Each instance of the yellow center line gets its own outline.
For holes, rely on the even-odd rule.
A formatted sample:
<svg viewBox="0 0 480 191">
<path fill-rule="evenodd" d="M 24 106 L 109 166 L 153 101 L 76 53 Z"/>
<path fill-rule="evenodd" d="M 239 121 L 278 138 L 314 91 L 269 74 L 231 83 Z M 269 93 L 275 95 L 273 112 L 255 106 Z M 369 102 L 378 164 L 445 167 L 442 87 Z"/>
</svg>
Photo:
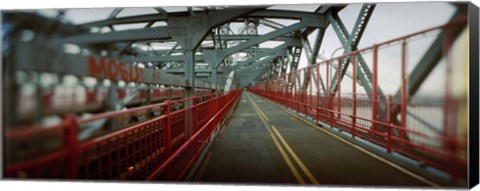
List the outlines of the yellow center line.
<svg viewBox="0 0 480 191">
<path fill-rule="evenodd" d="M 256 107 L 257 111 L 259 111 L 261 115 L 262 115 L 265 120 L 266 118 L 266 121 L 269 121 L 268 117 L 263 113 L 263 110 L 262 112 L 256 103 L 254 103 L 254 107 Z"/>
<path fill-rule="evenodd" d="M 253 100 L 253 99 L 250 98 L 250 95 L 249 98 L 254 108 L 255 110 L 256 108 L 256 112 L 257 110 L 262 117 L 263 115 L 263 118 L 267 121 L 269 121 L 268 117 L 263 113 L 263 112 Z"/>
<path fill-rule="evenodd" d="M 313 184 L 319 184 L 318 180 L 317 180 L 305 165 L 295 153 L 288 144 L 283 138 L 282 136 L 277 130 L 273 124 L 272 126 L 271 126 L 273 130 L 283 144 L 287 150 L 291 155 L 300 167 L 301 169 L 308 178 Z"/>
<path fill-rule="evenodd" d="M 298 165 L 303 172 L 312 183 L 313 184 L 319 184 L 318 180 L 317 180 L 311 172 L 301 160 L 298 156 L 289 145 L 285 140 L 278 130 L 272 125 L 271 127 L 273 131 L 278 137 L 278 138 L 287 151 L 292 157 Z M 263 114 L 266 118 L 266 116 L 263 112 L 253 100 L 252 100 L 249 95 L 249 98 L 254 108 L 257 112 Z M 270 127 L 269 128 L 268 124 L 265 123 L 266 126 L 270 133 L 271 132 Z"/>
<path fill-rule="evenodd" d="M 277 148 L 280 152 L 282 156 L 286 162 L 288 166 L 292 172 L 294 176 L 300 184 L 305 184 L 305 182 L 298 171 L 295 167 L 292 162 L 288 157 L 284 150 L 279 143 L 277 139 L 273 134 L 271 130 L 268 127 L 267 129 L 268 131 L 274 141 L 275 144 Z"/>
<path fill-rule="evenodd" d="M 250 102 L 254 108 L 258 113 L 261 117 L 267 121 L 269 121 L 268 117 L 263 113 L 253 99 L 249 98 L 251 97 L 249 95 L 248 98 L 250 101 Z"/>
<path fill-rule="evenodd" d="M 255 105 L 255 103 L 251 102 L 250 102 L 252 105 L 254 109 L 257 113 L 261 119 L 263 121 L 267 122 L 268 120 L 268 119 L 264 117 L 260 111 L 259 111 Z M 250 99 L 249 101 L 251 101 Z"/>
<path fill-rule="evenodd" d="M 441 186 L 408 170 L 375 154 L 346 140 L 322 128 L 321 128 L 314 124 L 302 118 L 297 116 L 289 111 L 283 108 L 280 107 L 276 107 L 281 109 L 296 118 L 313 127 L 324 132 L 333 137 L 357 149 L 376 159 L 381 161 L 414 178 L 425 183 L 435 187 L 441 187 Z"/>
<path fill-rule="evenodd" d="M 295 167 L 292 162 L 288 157 L 284 150 L 279 143 L 277 139 L 270 129 L 269 129 L 265 119 L 263 117 L 260 113 L 255 107 L 253 102 L 248 94 L 247 93 L 247 98 L 248 96 L 250 102 L 254 108 L 260 118 L 267 129 L 274 142 L 275 145 L 279 151 L 282 157 L 285 161 L 287 164 L 287 165 L 296 179 L 300 184 L 305 184 L 305 182 L 298 171 Z"/>
</svg>

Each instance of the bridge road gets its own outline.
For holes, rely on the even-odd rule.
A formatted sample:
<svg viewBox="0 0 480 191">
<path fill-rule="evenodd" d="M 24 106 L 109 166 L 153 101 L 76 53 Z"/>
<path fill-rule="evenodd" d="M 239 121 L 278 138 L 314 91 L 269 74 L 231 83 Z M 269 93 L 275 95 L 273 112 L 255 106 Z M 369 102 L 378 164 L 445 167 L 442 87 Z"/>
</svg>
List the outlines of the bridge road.
<svg viewBox="0 0 480 191">
<path fill-rule="evenodd" d="M 194 181 L 226 183 L 284 184 L 352 185 L 392 186 L 427 187 L 437 186 L 435 183 L 399 167 L 395 167 L 377 156 L 359 149 L 323 131 L 286 110 L 261 97 L 249 92 L 243 92 L 236 110 L 229 123 L 217 137 L 196 175 Z"/>
</svg>

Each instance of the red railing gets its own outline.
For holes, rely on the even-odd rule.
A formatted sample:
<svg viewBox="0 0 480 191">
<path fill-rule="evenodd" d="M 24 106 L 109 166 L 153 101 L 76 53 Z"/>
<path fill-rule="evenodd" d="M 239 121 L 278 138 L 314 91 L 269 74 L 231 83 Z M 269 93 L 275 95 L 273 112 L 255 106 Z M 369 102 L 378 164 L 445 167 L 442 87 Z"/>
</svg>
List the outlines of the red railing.
<svg viewBox="0 0 480 191">
<path fill-rule="evenodd" d="M 5 140 L 6 144 L 6 160 L 4 172 L 5 177 L 12 178 L 21 178 L 60 179 L 64 178 L 75 179 L 117 179 L 140 180 L 179 180 L 185 177 L 190 167 L 206 144 L 210 141 L 210 137 L 231 109 L 241 92 L 237 90 L 229 93 L 218 95 L 211 94 L 145 106 L 122 111 L 109 112 L 82 119 L 71 116 L 67 117 L 58 125 L 47 127 L 34 126 L 30 127 L 9 128 L 6 132 Z M 82 142 L 78 141 L 78 132 L 82 127 L 101 121 L 106 121 L 111 124 L 120 123 L 122 116 L 129 115 L 139 112 L 149 112 L 154 110 L 162 110 L 162 115 L 143 121 L 130 123 L 128 127 Z M 53 145 L 47 153 L 39 153 L 32 157 L 26 158 L 10 157 L 14 151 L 23 152 L 14 146 L 18 142 L 37 139 L 45 142 L 46 137 L 57 139 L 47 143 Z M 187 108 L 182 105 L 193 105 Z"/>
<path fill-rule="evenodd" d="M 452 62 L 453 30 L 463 29 L 466 25 L 466 18 L 461 18 L 445 25 L 426 30 L 362 49 L 328 60 L 258 83 L 248 90 L 269 99 L 332 127 L 348 133 L 353 137 L 358 137 L 385 148 L 388 153 L 396 152 L 448 173 L 454 178 L 466 178 L 467 172 L 467 138 L 459 132 L 466 129 L 466 124 L 460 124 L 462 115 L 459 111 L 466 110 L 465 98 L 453 96 L 451 91 L 452 81 L 449 72 Z M 444 44 L 442 57 L 446 63 L 445 83 L 442 90 L 445 95 L 434 98 L 427 98 L 409 97 L 407 86 L 407 44 L 436 32 L 443 38 Z M 392 63 L 379 61 L 379 52 L 399 44 L 399 71 L 400 95 L 380 95 L 379 88 L 379 78 L 385 70 L 379 70 L 379 66 L 395 67 Z M 372 56 L 371 60 L 373 69 L 372 75 L 369 81 L 372 91 L 365 93 L 358 93 L 357 73 L 360 69 L 358 63 L 359 55 L 365 56 L 369 54 Z M 353 64 L 349 71 L 352 77 L 350 82 L 341 79 L 339 74 L 336 79 L 330 79 L 330 74 L 335 73 L 340 74 L 341 69 L 331 70 L 330 65 L 336 65 L 340 69 L 346 58 Z M 337 87 L 329 87 L 332 80 L 339 82 Z M 320 79 L 322 79 L 326 87 L 323 91 Z"/>
</svg>

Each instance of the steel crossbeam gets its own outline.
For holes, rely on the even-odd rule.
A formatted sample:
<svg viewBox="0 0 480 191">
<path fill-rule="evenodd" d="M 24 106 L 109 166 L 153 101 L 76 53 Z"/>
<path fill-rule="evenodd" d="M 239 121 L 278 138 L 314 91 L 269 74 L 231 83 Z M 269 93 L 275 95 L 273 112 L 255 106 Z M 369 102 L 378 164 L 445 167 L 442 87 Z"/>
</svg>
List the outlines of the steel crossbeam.
<svg viewBox="0 0 480 191">
<path fill-rule="evenodd" d="M 56 49 L 42 44 L 22 43 L 17 43 L 12 52 L 14 56 L 12 60 L 6 60 L 13 65 L 17 69 L 56 73 L 59 74 L 69 74 L 81 76 L 88 76 L 114 80 L 122 80 L 128 82 L 133 82 L 159 84 L 189 87 L 192 85 L 186 82 L 186 79 L 172 74 L 169 74 L 160 70 L 156 70 L 149 68 L 142 68 L 133 65 L 120 59 L 108 58 L 97 56 L 93 56 L 85 57 L 85 56 L 62 53 Z M 197 87 L 212 89 L 212 84 L 198 80 Z"/>
<path fill-rule="evenodd" d="M 354 29 L 350 35 L 341 20 L 338 16 L 338 12 L 334 10 L 327 12 L 328 18 L 342 45 L 346 53 L 356 50 L 361 37 L 371 15 L 374 9 L 375 5 L 371 4 L 364 4 L 354 25 Z M 372 89 L 371 85 L 372 73 L 368 67 L 362 55 L 357 55 L 358 59 L 359 68 L 358 72 L 358 76 L 365 90 L 371 99 L 372 96 Z M 331 94 L 335 94 L 335 93 L 340 82 L 337 77 L 338 73 L 335 73 L 332 81 L 330 85 Z M 344 59 L 341 65 L 342 69 L 340 79 L 343 79 L 343 77 L 348 68 L 350 61 L 349 59 Z M 378 89 L 379 95 L 383 95 L 382 90 Z"/>
</svg>

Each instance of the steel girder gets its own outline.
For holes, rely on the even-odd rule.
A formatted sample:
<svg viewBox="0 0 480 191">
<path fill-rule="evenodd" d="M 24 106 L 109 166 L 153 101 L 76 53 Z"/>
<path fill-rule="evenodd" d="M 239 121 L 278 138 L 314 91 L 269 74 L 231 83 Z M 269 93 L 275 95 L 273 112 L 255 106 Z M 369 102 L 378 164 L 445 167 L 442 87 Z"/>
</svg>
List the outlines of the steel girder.
<svg viewBox="0 0 480 191">
<path fill-rule="evenodd" d="M 407 85 L 408 91 L 408 97 L 415 94 L 418 90 L 424 81 L 438 64 L 442 57 L 443 50 L 444 44 L 444 34 L 442 31 L 433 42 L 419 61 L 415 66 L 415 67 L 410 74 L 408 78 L 408 87 Z M 451 21 L 457 18 L 462 15 L 466 15 L 466 10 L 462 7 L 458 7 L 457 11 L 453 15 L 450 19 Z M 464 28 L 460 28 L 455 30 L 451 32 L 452 37 L 454 42 L 460 34 Z M 399 87 L 399 90 L 395 93 L 395 97 L 399 96 L 401 91 Z"/>
<path fill-rule="evenodd" d="M 136 16 L 132 16 L 126 17 L 109 19 L 87 23 L 78 26 L 83 28 L 98 27 L 112 25 L 127 24 L 142 23 L 163 21 L 167 22 L 169 18 L 190 16 L 190 12 L 174 12 L 176 13 L 160 14 L 152 14 Z M 319 14 L 312 13 L 299 11 L 277 10 L 260 10 L 248 15 L 248 17 L 253 18 L 270 18 L 291 19 L 295 19 L 297 20 L 318 17 Z M 204 11 L 193 11 L 194 15 L 201 16 L 206 16 L 208 12 Z M 210 11 L 212 13 L 219 11 Z"/>
<path fill-rule="evenodd" d="M 357 46 L 363 34 L 363 32 L 372 14 L 376 4 L 364 4 L 361 9 L 353 28 L 353 29 L 350 35 L 338 15 L 338 9 L 333 8 L 327 11 L 327 16 L 342 45 L 345 54 L 346 53 L 357 50 Z M 358 53 L 357 58 L 357 79 L 358 77 L 357 83 L 361 82 L 362 86 L 371 100 L 379 100 L 378 106 L 375 106 L 374 110 L 379 109 L 378 115 L 371 118 L 375 120 L 388 121 L 386 112 L 387 106 L 381 101 L 386 101 L 386 97 L 381 89 L 378 85 L 375 85 L 376 89 L 373 91 L 372 85 L 374 84 L 372 73 L 362 55 Z M 335 72 L 330 85 L 330 95 L 334 95 L 337 93 L 337 89 L 345 74 L 351 61 L 350 57 L 345 59 L 338 60 L 340 69 L 340 77 L 339 72 Z M 382 131 L 386 129 L 380 127 Z"/>
<path fill-rule="evenodd" d="M 258 37 L 247 40 L 247 41 L 234 46 L 227 49 L 223 49 L 215 52 L 210 51 L 212 61 L 208 63 L 215 63 L 214 66 L 218 67 L 223 60 L 228 56 L 237 52 L 239 52 L 248 48 L 284 35 L 301 29 L 305 27 L 326 27 L 326 19 L 322 16 L 318 16 L 309 19 L 307 18 L 304 22 L 303 20 L 298 23 L 287 26 L 278 30 L 273 31 Z"/>
<path fill-rule="evenodd" d="M 161 70 L 164 72 L 175 74 L 183 74 L 183 68 L 176 68 L 174 69 L 167 69 Z M 196 68 L 195 71 L 195 73 L 209 73 L 211 72 L 211 68 Z M 224 73 L 224 71 L 228 71 L 222 68 L 217 70 L 217 73 Z"/>
<path fill-rule="evenodd" d="M 253 39 L 259 36 L 260 35 L 254 35 L 238 34 L 232 35 L 234 34 L 231 34 L 227 35 L 214 35 L 217 36 L 221 36 L 221 40 L 232 41 L 249 40 Z M 295 37 L 287 36 L 280 36 L 269 40 L 276 41 L 285 41 Z M 212 40 L 214 39 L 210 36 L 208 36 L 204 39 L 207 40 Z"/>
<path fill-rule="evenodd" d="M 184 61 L 184 56 L 182 55 L 170 55 L 174 50 L 176 46 L 170 50 L 166 50 L 159 52 L 165 54 L 163 55 L 156 55 L 152 56 L 152 55 L 141 56 L 123 57 L 124 60 L 130 62 L 180 62 Z M 231 40 L 240 39 L 246 40 L 255 38 L 258 35 L 229 35 L 228 37 L 227 35 L 227 40 Z M 298 39 L 291 37 L 280 37 L 273 40 L 284 41 L 295 41 Z M 204 56 L 202 54 L 198 54 L 196 55 L 195 56 L 195 61 L 198 62 L 205 62 Z M 271 49 L 266 49 L 254 50 L 250 48 L 249 49 L 243 50 L 241 51 L 244 52 L 263 52 Z M 216 53 L 207 53 L 210 51 L 216 52 L 221 50 L 206 50 L 207 54 L 218 54 Z M 184 51 L 182 50 L 177 50 L 182 52 Z"/>
<path fill-rule="evenodd" d="M 314 55 L 311 49 L 310 43 L 308 42 L 308 38 L 305 36 L 303 36 L 302 39 L 302 44 L 306 54 L 308 61 L 308 65 L 311 65 L 315 63 L 316 61 L 316 55 L 318 55 L 318 53 Z M 310 82 L 310 78 L 306 76 L 310 76 L 312 71 L 309 69 L 304 77 L 305 78 L 303 82 L 304 82 L 301 88 L 302 93 L 308 86 Z M 327 92 L 326 91 L 322 78 L 317 79 L 317 75 L 313 75 L 313 79 L 316 83 L 320 83 L 321 89 L 322 87 L 323 92 Z M 319 34 L 322 30 L 324 29 L 319 29 Z M 316 72 L 315 70 L 314 73 Z"/>
<path fill-rule="evenodd" d="M 284 28 L 283 28 L 279 30 L 276 30 L 261 36 L 254 38 L 230 48 L 218 51 L 211 54 L 214 54 L 213 58 L 215 58 L 215 63 L 214 67 L 218 67 L 219 66 L 221 61 L 226 57 L 230 55 L 261 43 L 278 37 L 300 29 L 304 27 L 301 23 L 297 23 Z"/>
<path fill-rule="evenodd" d="M 80 76 L 88 76 L 104 78 L 114 80 L 123 80 L 129 82 L 133 82 L 159 84 L 190 87 L 190 85 L 186 83 L 186 79 L 172 74 L 169 74 L 160 70 L 156 70 L 149 68 L 141 68 L 125 62 L 111 58 L 107 59 L 103 57 L 93 55 L 88 57 L 77 55 L 63 53 L 57 49 L 40 43 L 18 43 L 13 47 L 11 57 L 7 57 L 7 62 L 16 69 L 55 73 L 60 74 L 70 74 Z M 210 83 L 199 81 L 197 85 L 203 88 L 213 88 Z"/>
<path fill-rule="evenodd" d="M 266 66 L 270 66 L 270 63 L 273 63 L 271 62 L 279 57 L 287 56 L 283 53 L 281 52 L 277 52 L 274 54 L 269 56 L 269 57 L 259 61 L 254 64 L 246 66 L 246 67 L 239 71 L 238 72 L 239 74 L 235 77 L 241 81 L 245 81 L 245 79 L 240 77 L 245 76 L 241 74 L 247 74 L 251 73 L 252 70 L 260 70 L 257 68 L 261 67 L 262 70 L 259 72 L 265 72 L 263 66 L 268 65 Z M 252 80 L 254 79 L 248 78 L 246 80 Z"/>
<path fill-rule="evenodd" d="M 185 55 L 174 55 L 176 56 L 168 55 L 160 55 L 158 56 L 144 56 L 128 57 L 124 57 L 123 60 L 130 62 L 183 62 L 185 57 L 183 56 Z M 203 56 L 204 55 L 195 55 L 195 61 L 198 62 L 204 62 L 205 60 Z"/>
<path fill-rule="evenodd" d="M 184 49 L 185 63 L 185 76 L 189 81 L 188 83 L 194 88 L 186 88 L 186 97 L 190 97 L 194 96 L 195 78 L 195 51 L 201 42 L 212 28 L 219 26 L 231 20 L 259 9 L 263 8 L 265 7 L 250 7 L 248 8 L 227 8 L 205 16 L 195 15 L 196 16 L 178 17 L 170 18 L 167 23 L 167 31 L 171 34 L 173 39 Z M 188 101 L 187 105 L 193 104 Z"/>
<path fill-rule="evenodd" d="M 299 46 L 295 46 L 290 49 L 290 53 L 292 57 L 290 61 L 290 71 L 293 71 L 298 69 L 298 65 L 300 61 L 300 57 L 302 52 L 302 48 Z"/>
<path fill-rule="evenodd" d="M 408 77 L 406 94 L 407 92 L 407 102 L 412 103 L 411 96 L 416 94 L 416 93 L 426 79 L 438 64 L 441 60 L 444 49 L 444 32 L 441 32 L 433 42 L 411 72 Z M 407 110 L 407 114 L 426 126 L 430 129 L 434 131 L 439 131 L 430 124 Z M 465 15 L 467 11 L 465 7 L 458 6 L 456 11 L 450 19 L 450 21 L 454 20 L 460 16 Z M 464 28 L 457 28 L 450 33 L 452 42 L 453 42 L 459 37 L 463 29 Z M 395 93 L 393 101 L 398 102 L 400 101 L 401 87 Z M 400 112 L 400 107 L 396 104 L 392 109 L 392 115 L 395 116 Z M 399 123 L 397 118 L 393 118 L 395 123 Z"/>
<path fill-rule="evenodd" d="M 239 13 L 234 13 L 230 10 L 211 11 L 207 16 L 206 11 L 194 11 L 178 13 L 167 13 L 163 9 L 158 9 L 160 14 L 156 14 L 137 16 L 119 18 L 115 18 L 121 10 L 119 9 L 114 10 L 107 20 L 84 24 L 76 27 L 85 29 L 93 27 L 111 27 L 120 24 L 149 23 L 148 27 L 158 21 L 166 22 L 168 25 L 164 27 L 146 28 L 121 31 L 114 31 L 106 33 L 82 34 L 73 36 L 68 34 L 54 40 L 58 43 L 73 43 L 81 45 L 93 45 L 109 43 L 113 43 L 120 50 L 119 55 L 128 48 L 140 54 L 135 57 L 125 57 L 124 60 L 131 62 L 181 62 L 193 64 L 198 61 L 206 61 L 205 55 L 199 55 L 195 54 L 195 50 L 199 42 L 204 39 L 206 33 L 204 29 L 207 28 L 221 25 L 225 21 L 252 20 L 258 23 L 278 30 L 274 31 L 270 35 L 263 35 L 262 37 L 244 36 L 225 36 L 224 39 L 237 40 L 244 37 L 247 41 L 236 46 L 221 50 L 229 54 L 237 52 L 241 49 L 250 52 L 260 52 L 262 51 L 243 49 L 271 40 L 287 40 L 293 38 L 285 35 L 294 31 L 300 31 L 306 27 L 315 28 L 326 27 L 327 21 L 324 15 L 320 14 L 297 11 L 265 10 L 261 10 L 257 7 L 247 11 L 245 8 L 231 9 Z M 146 52 L 129 46 L 134 42 L 143 42 L 147 43 L 152 40 L 171 41 L 172 39 L 178 42 L 171 50 L 156 51 L 152 50 Z M 266 18 L 275 18 L 300 20 L 300 22 L 291 26 L 284 26 Z M 285 63 L 281 62 L 277 65 L 281 67 L 278 71 L 285 73 Z M 176 52 L 186 52 L 186 54 L 179 56 L 170 54 Z M 195 68 L 191 66 L 190 70 L 185 68 L 193 76 Z M 238 15 L 245 15 L 245 18 L 238 18 Z M 220 59 L 216 59 L 217 63 L 221 63 Z M 196 20 L 190 17 L 196 17 L 200 19 Z M 226 17 L 221 14 L 231 15 Z M 214 71 L 212 68 L 211 72 L 213 76 Z M 181 45 L 183 49 L 176 47 Z M 289 64 L 294 67 L 297 64 Z M 186 83 L 193 85 L 191 81 Z M 276 39 L 271 37 L 276 35 Z M 206 25 L 210 27 L 203 27 Z M 102 45 L 100 47 L 106 47 Z"/>
<path fill-rule="evenodd" d="M 217 11 L 207 15 L 198 15 L 182 17 L 173 17 L 168 19 L 167 24 L 167 28 L 168 32 L 172 37 L 178 43 L 186 50 L 195 50 L 200 43 L 205 37 L 210 30 L 215 27 L 219 26 L 239 17 L 255 11 L 262 9 L 267 7 L 236 7 L 232 8 L 227 8 Z"/>
<path fill-rule="evenodd" d="M 147 14 L 149 15 L 144 15 L 134 16 L 119 18 L 109 19 L 98 21 L 87 23 L 80 25 L 80 26 L 85 28 L 96 27 L 106 26 L 110 25 L 129 24 L 139 23 L 150 22 L 166 21 L 168 19 L 168 15 L 164 14 Z"/>
<path fill-rule="evenodd" d="M 239 15 L 243 15 L 252 12 L 248 17 L 264 17 L 277 18 L 298 19 L 314 21 L 319 19 L 324 20 L 323 15 L 297 11 L 262 10 L 255 11 L 265 7 L 249 7 L 247 8 L 238 8 L 226 9 L 214 12 L 209 15 L 201 12 L 195 12 L 196 19 L 189 18 L 189 12 L 164 15 L 157 14 L 108 19 L 108 20 L 94 22 L 81 25 L 79 26 L 83 28 L 98 26 L 106 26 L 120 24 L 125 24 L 140 23 L 161 21 L 165 21 L 169 24 L 167 26 L 141 29 L 137 29 L 104 33 L 86 34 L 60 38 L 57 42 L 66 43 L 89 44 L 96 44 L 131 41 L 154 40 L 166 40 L 174 38 L 183 42 L 182 36 L 186 33 L 185 29 L 196 28 L 195 32 L 205 33 L 211 28 L 224 23 L 229 20 L 236 19 Z M 204 35 L 196 35 L 199 36 L 189 40 L 200 41 Z M 200 24 L 204 30 L 198 31 Z M 311 23 L 317 26 L 321 21 L 318 23 Z M 188 27 L 184 26 L 188 23 Z"/>
<path fill-rule="evenodd" d="M 283 75 L 287 73 L 288 63 L 288 58 L 286 57 L 284 58 L 283 58 L 280 64 L 280 75 Z M 285 51 L 286 53 L 286 50 Z"/>
<path fill-rule="evenodd" d="M 106 33 L 93 33 L 60 38 L 56 40 L 61 43 L 92 44 L 112 43 L 117 42 L 152 40 L 163 40 L 174 39 L 182 45 L 185 46 L 191 46 L 183 43 L 184 40 L 196 42 L 201 41 L 207 32 L 212 28 L 243 15 L 264 7 L 249 7 L 247 8 L 227 8 L 220 11 L 216 11 L 209 15 L 201 14 L 196 14 L 193 18 L 189 15 L 175 16 L 174 14 L 166 16 L 157 14 L 153 15 L 137 16 L 118 19 L 113 19 L 80 25 L 83 27 L 104 26 L 119 24 L 139 23 L 161 21 L 167 21 L 168 25 L 160 27 L 137 29 L 122 31 L 117 31 Z"/>
<path fill-rule="evenodd" d="M 321 47 L 325 33 L 325 29 L 323 28 L 319 28 L 315 39 L 315 43 L 313 47 L 312 52 L 310 63 L 312 64 L 315 63 L 318 56 L 319 51 Z"/>
<path fill-rule="evenodd" d="M 271 28 L 276 29 L 284 28 L 286 26 L 284 25 L 279 23 L 268 19 L 259 19 L 255 22 L 259 22 L 257 23 L 267 26 Z"/>
<path fill-rule="evenodd" d="M 315 43 L 312 50 L 309 42 L 307 37 L 306 39 L 306 35 L 303 39 L 303 42 L 309 46 L 304 46 L 304 49 L 306 49 L 306 53 L 311 52 L 310 56 L 307 54 L 309 65 L 316 63 L 316 61 L 325 33 L 326 28 L 319 28 L 315 39 Z M 313 78 L 315 82 L 320 83 L 320 85 L 324 93 L 324 95 L 328 95 L 322 78 L 316 79 L 318 75 L 313 75 Z M 305 79 L 306 84 L 301 88 L 305 89 L 308 86 L 309 80 Z"/>
<path fill-rule="evenodd" d="M 246 66 L 246 67 L 239 71 L 236 71 L 240 74 L 244 73 L 248 73 L 256 68 L 260 66 L 262 66 L 267 63 L 272 63 L 272 61 L 279 57 L 282 57 L 286 55 L 279 52 L 277 53 L 272 55 L 271 55 L 267 58 L 257 62 L 254 64 Z"/>
<path fill-rule="evenodd" d="M 102 44 L 120 42 L 138 41 L 157 40 L 167 40 L 172 38 L 166 27 L 153 27 L 154 28 L 131 29 L 133 30 L 118 31 L 106 33 L 92 33 L 72 36 L 60 38 L 55 41 L 58 43 L 71 43 L 84 45 L 89 44 Z"/>
<path fill-rule="evenodd" d="M 55 19 L 51 19 L 38 15 L 34 13 L 24 12 L 13 12 L 2 10 L 2 22 L 11 24 L 9 34 L 16 35 L 22 30 L 29 29 L 43 29 L 46 37 L 51 38 L 56 38 L 61 36 L 88 33 L 89 31 L 87 28 L 66 23 L 60 22 Z"/>
<path fill-rule="evenodd" d="M 291 42 L 286 42 L 272 49 L 261 54 L 257 54 L 257 55 L 244 61 L 242 61 L 238 63 L 232 67 L 227 70 L 236 70 L 249 65 L 255 62 L 256 61 L 271 55 L 274 54 L 285 53 L 287 48 L 289 47 L 298 45 L 298 42 L 294 41 L 289 41 Z"/>
<path fill-rule="evenodd" d="M 191 46 L 196 44 L 205 36 L 200 34 L 206 34 L 207 30 L 197 30 L 200 28 L 190 25 L 202 25 L 202 22 L 220 23 L 210 18 L 220 18 L 224 20 L 230 20 L 234 18 L 223 17 L 219 17 L 218 14 L 222 14 L 222 11 L 215 11 L 210 15 L 203 14 L 200 12 L 195 12 L 195 16 L 202 19 L 194 21 L 196 19 L 186 19 L 189 15 L 185 13 L 137 16 L 124 18 L 115 18 L 104 21 L 88 23 L 81 26 L 85 27 L 100 26 L 131 23 L 148 22 L 152 23 L 158 21 L 167 21 L 168 25 L 165 27 L 160 27 L 145 29 L 139 29 L 101 34 L 89 34 L 59 39 L 60 42 L 93 43 L 93 44 L 110 42 L 133 41 L 142 41 L 154 39 L 166 40 L 174 38 L 178 43 L 183 47 L 197 48 Z M 326 20 L 323 15 L 311 13 L 291 11 L 261 10 L 248 15 L 252 18 L 258 18 L 259 23 L 276 28 L 283 27 L 279 30 L 273 32 L 278 33 L 277 37 L 284 38 L 282 32 L 285 31 L 288 33 L 295 30 L 298 30 L 306 26 L 315 27 L 326 27 Z M 194 63 L 196 61 L 202 61 L 201 57 L 196 59 L 194 53 L 190 62 L 185 57 L 189 55 L 179 56 L 150 56 L 150 58 L 138 57 L 140 58 L 129 58 L 125 60 L 135 62 L 164 61 L 182 61 Z M 271 39 L 268 35 L 264 35 L 264 39 L 258 37 L 254 39 L 250 38 L 247 42 L 225 50 L 226 55 L 228 55 L 249 47 Z M 303 21 L 293 29 L 274 22 L 260 17 L 266 17 L 265 16 L 273 18 L 301 19 Z M 217 67 L 226 56 L 220 56 L 220 58 L 216 57 Z M 194 35 L 185 31 L 184 29 L 191 29 L 197 33 Z M 126 37 L 139 32 L 145 35 L 136 35 L 132 38 Z M 189 37 L 185 38 L 185 33 L 188 33 Z M 229 15 L 235 15 L 230 10 Z M 185 23 L 188 23 L 189 28 L 187 28 Z M 292 67 L 297 64 L 291 64 Z M 175 36 L 169 35 L 174 33 Z"/>
<path fill-rule="evenodd" d="M 351 34 L 348 34 L 348 32 L 340 18 L 338 16 L 338 12 L 335 10 L 331 10 L 327 12 L 328 18 L 342 45 L 345 53 L 347 53 L 356 50 L 359 42 L 362 36 L 363 32 L 374 9 L 375 5 L 373 4 L 364 4 L 362 7 Z M 365 61 L 361 55 L 357 55 L 358 65 L 361 67 L 358 67 L 358 77 L 362 83 L 363 87 L 371 99 L 372 89 L 371 85 L 372 73 Z M 339 81 L 338 82 L 337 71 L 333 76 L 330 86 L 330 94 L 335 94 L 336 90 L 337 90 Z M 344 75 L 348 68 L 349 62 L 350 64 L 350 59 L 343 59 L 341 66 L 341 72 L 340 80 L 342 80 Z M 379 95 L 383 95 L 383 94 L 380 88 L 378 88 Z M 384 96 L 381 96 L 381 99 L 384 99 Z"/>
<path fill-rule="evenodd" d="M 260 66 L 251 72 L 248 72 L 246 76 L 241 78 L 240 85 L 243 87 L 248 86 L 246 85 L 250 84 L 256 80 L 261 74 L 265 72 L 265 70 L 270 66 L 267 64 Z"/>
</svg>

